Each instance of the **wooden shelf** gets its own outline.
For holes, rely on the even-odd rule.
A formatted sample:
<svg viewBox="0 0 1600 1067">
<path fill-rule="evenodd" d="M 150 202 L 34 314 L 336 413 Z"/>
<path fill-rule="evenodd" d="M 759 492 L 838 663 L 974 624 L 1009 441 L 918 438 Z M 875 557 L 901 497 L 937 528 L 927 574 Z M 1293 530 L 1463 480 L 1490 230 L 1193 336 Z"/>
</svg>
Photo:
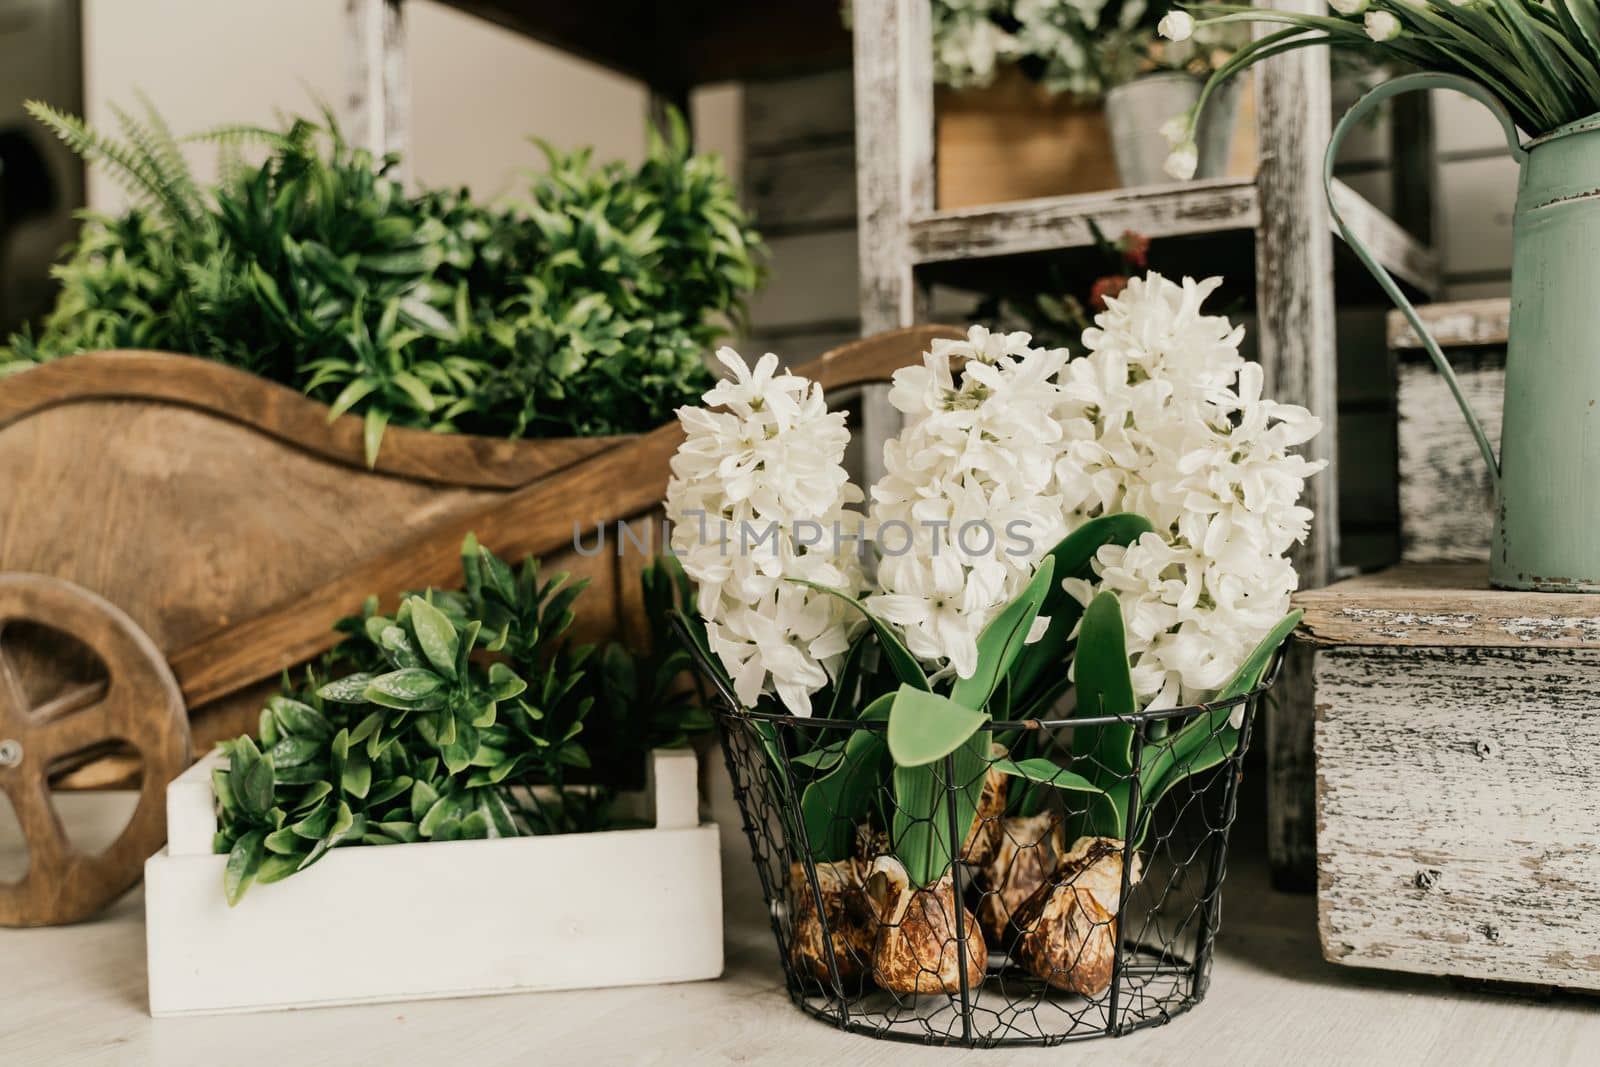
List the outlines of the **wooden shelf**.
<svg viewBox="0 0 1600 1067">
<path fill-rule="evenodd" d="M 1295 594 L 1294 605 L 1305 612 L 1297 636 L 1321 646 L 1404 646 L 1539 649 L 1600 649 L 1600 594 L 1563 594 L 1490 589 L 1486 562 L 1454 564 L 1407 564 Z"/>
<path fill-rule="evenodd" d="M 841 19 L 837 0 L 786 0 L 782 3 L 750 3 L 740 0 L 600 0 L 444 0 L 451 6 L 669 92 L 681 92 L 698 85 L 849 64 L 852 40 Z"/>
<path fill-rule="evenodd" d="M 1231 178 L 1018 201 L 992 206 L 928 212 L 909 219 L 910 252 L 915 264 L 924 265 L 1065 250 L 1093 245 L 1091 220 L 1109 235 L 1132 229 L 1154 239 L 1253 230 L 1262 222 L 1256 183 L 1252 179 Z M 1421 294 L 1432 295 L 1440 288 L 1437 256 L 1347 185 L 1335 181 L 1335 196 L 1345 217 L 1378 258 L 1395 276 Z"/>
</svg>

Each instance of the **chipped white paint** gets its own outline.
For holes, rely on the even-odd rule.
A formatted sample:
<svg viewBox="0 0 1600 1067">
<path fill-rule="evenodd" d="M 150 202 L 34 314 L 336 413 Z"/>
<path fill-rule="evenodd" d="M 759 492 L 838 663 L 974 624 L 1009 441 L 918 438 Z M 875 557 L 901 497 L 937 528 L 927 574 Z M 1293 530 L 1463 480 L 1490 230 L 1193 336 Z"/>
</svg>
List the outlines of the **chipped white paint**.
<svg viewBox="0 0 1600 1067">
<path fill-rule="evenodd" d="M 1406 564 L 1386 571 L 1341 582 L 1325 589 L 1303 591 L 1295 596 L 1295 604 L 1305 611 L 1300 634 L 1317 645 L 1380 646 L 1400 645 L 1487 648 L 1590 648 L 1600 644 L 1600 594 L 1558 594 L 1488 590 L 1486 564 L 1426 565 Z"/>
<path fill-rule="evenodd" d="M 1400 521 L 1403 559 L 1412 562 L 1487 560 L 1492 532 L 1493 487 L 1483 457 L 1444 379 L 1419 352 L 1403 352 L 1397 369 L 1397 400 Z M 1496 449 L 1500 440 L 1504 384 L 1504 350 L 1481 350 L 1453 356 L 1458 383 Z"/>
<path fill-rule="evenodd" d="M 1434 631 L 1454 631 L 1464 633 L 1469 631 L 1478 623 L 1478 616 L 1470 613 L 1421 613 L 1413 611 L 1397 611 L 1375 608 L 1345 608 L 1340 611 L 1341 616 L 1353 624 L 1368 627 L 1377 635 L 1403 639 L 1419 627 Z"/>
<path fill-rule="evenodd" d="M 1600 762 L 1593 756 L 1600 741 L 1600 648 L 1591 648 L 1519 649 L 1380 647 L 1320 649 L 1315 670 L 1317 712 L 1319 923 L 1324 953 L 1332 961 L 1360 966 L 1600 990 L 1600 864 Z"/>
<path fill-rule="evenodd" d="M 1585 645 L 1600 644 L 1600 619 L 1589 617 L 1544 617 L 1523 616 L 1501 620 L 1497 623 L 1505 633 L 1523 643 L 1535 645 L 1567 644 L 1576 643 Z"/>
<path fill-rule="evenodd" d="M 1507 344 L 1510 319 L 1510 301 L 1503 298 L 1424 305 L 1417 309 L 1420 318 L 1441 347 L 1484 346 L 1503 347 Z M 1392 310 L 1387 317 L 1388 344 L 1390 348 L 1422 350 L 1422 343 L 1401 312 Z"/>
</svg>

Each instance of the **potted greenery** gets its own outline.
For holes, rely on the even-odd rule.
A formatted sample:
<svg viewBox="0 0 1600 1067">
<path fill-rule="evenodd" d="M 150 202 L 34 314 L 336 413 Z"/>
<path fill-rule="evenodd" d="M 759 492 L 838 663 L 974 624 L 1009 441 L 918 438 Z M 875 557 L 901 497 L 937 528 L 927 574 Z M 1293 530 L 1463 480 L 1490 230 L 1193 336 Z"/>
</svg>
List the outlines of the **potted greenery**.
<svg viewBox="0 0 1600 1067">
<path fill-rule="evenodd" d="M 932 8 L 939 205 L 944 208 L 1161 182 L 1160 165 L 1166 149 L 1157 132 L 1165 121 L 1189 109 L 1204 77 L 1238 43 L 1236 30 L 1213 31 L 1203 47 L 1160 40 L 1155 28 L 1169 6 L 1160 0 L 1096 0 L 1087 4 L 1005 0 L 979 4 L 934 0 Z M 1209 146 L 1201 176 L 1217 176 L 1229 170 L 1235 126 L 1231 94 L 1208 119 L 1203 139 Z"/>
<path fill-rule="evenodd" d="M 103 166 L 134 195 L 135 206 L 118 216 L 87 215 L 82 233 L 56 272 L 62 286 L 57 305 L 37 335 L 25 329 L 0 354 L 0 375 L 80 352 L 134 348 L 189 353 L 221 361 L 295 388 L 326 405 L 330 421 L 347 412 L 364 419 L 369 464 L 388 425 L 506 437 L 570 437 L 642 432 L 653 428 L 710 384 L 702 353 L 743 313 L 744 301 L 760 280 L 760 244 L 718 160 L 692 154 L 685 126 L 675 115 L 667 138 L 654 136 L 639 168 L 594 164 L 587 151 L 564 153 L 543 145 L 548 169 L 532 177 L 523 201 L 502 207 L 476 203 L 465 190 L 407 191 L 391 172 L 397 157 L 378 158 L 347 143 L 333 120 L 296 119 L 280 130 L 230 126 L 194 136 L 223 146 L 222 178 L 212 187 L 197 182 L 158 113 L 117 113 L 124 137 L 115 139 L 37 102 L 29 110 L 88 160 Z"/>
<path fill-rule="evenodd" d="M 1028 335 L 973 328 L 965 341 L 936 341 L 923 366 L 897 371 L 889 399 L 906 416 L 865 515 L 841 462 L 850 434 L 811 381 L 722 354 L 733 375 L 680 415 L 686 433 L 666 496 L 674 547 L 697 586 L 694 614 L 679 621 L 724 701 L 724 738 L 797 1003 L 817 1016 L 858 1032 L 972 1045 L 1055 1042 L 1162 1022 L 1203 995 L 1240 757 L 1279 646 L 1298 618 L 1288 607 L 1297 577 L 1286 555 L 1312 518 L 1297 502 L 1306 477 L 1320 468 L 1291 451 L 1319 429 L 1307 411 L 1263 398 L 1260 368 L 1238 355 L 1242 332 L 1200 306 L 1221 281 L 1174 283 L 1153 274 L 1131 280 L 1083 335 L 1084 357 L 1031 347 Z"/>
<path fill-rule="evenodd" d="M 1171 146 L 1163 132 L 1192 111 L 1209 76 L 1249 39 L 1235 26 L 1209 27 L 1178 42 L 1158 34 L 1189 15 L 1153 4 L 1130 30 L 1109 36 L 1103 47 L 1107 59 L 1109 87 L 1104 98 L 1121 183 L 1129 187 L 1169 181 L 1175 176 L 1163 170 Z M 1193 178 L 1212 178 L 1229 173 L 1239 109 L 1241 82 L 1232 82 L 1226 91 L 1219 93 L 1195 132 L 1196 158 Z"/>
<path fill-rule="evenodd" d="M 712 724 L 691 690 L 677 685 L 687 657 L 660 627 L 688 593 L 686 580 L 667 558 L 643 572 L 644 598 L 658 624 L 651 650 L 636 656 L 613 644 L 602 653 L 565 639 L 585 582 L 543 575 L 533 559 L 514 570 L 470 537 L 463 547 L 464 588 L 409 595 L 391 617 L 371 604 L 341 625 L 346 640 L 262 709 L 258 731 L 228 743 L 169 787 L 169 846 L 146 865 L 152 1012 L 164 1014 L 471 992 L 713 977 L 721 968 L 716 827 L 699 823 L 694 755 L 686 741 Z M 418 905 L 441 906 L 463 879 L 493 879 L 434 936 L 415 932 Z M 369 943 L 388 919 L 408 924 L 406 960 L 400 964 Z M 626 930 L 648 944 L 608 958 L 609 945 Z M 311 952 L 332 963 L 307 980 L 295 957 Z M 483 932 L 471 954 L 453 951 L 471 927 Z M 572 930 L 611 930 L 584 946 Z"/>
</svg>

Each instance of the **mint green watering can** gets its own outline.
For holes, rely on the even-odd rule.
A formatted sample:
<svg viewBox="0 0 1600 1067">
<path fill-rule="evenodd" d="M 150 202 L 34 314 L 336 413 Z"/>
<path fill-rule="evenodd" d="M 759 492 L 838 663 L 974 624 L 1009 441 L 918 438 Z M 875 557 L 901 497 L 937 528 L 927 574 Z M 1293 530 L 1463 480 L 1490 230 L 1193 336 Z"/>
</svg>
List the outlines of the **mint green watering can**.
<svg viewBox="0 0 1600 1067">
<path fill-rule="evenodd" d="M 1336 126 L 1325 160 L 1325 187 L 1339 231 L 1413 327 L 1454 396 L 1489 467 L 1495 490 L 1495 515 L 1489 582 L 1496 588 L 1558 592 L 1600 592 L 1600 113 L 1561 127 L 1523 146 L 1508 112 L 1485 88 L 1462 77 L 1417 73 L 1380 85 L 1357 102 Z M 1454 89 L 1482 102 L 1498 119 L 1521 170 L 1514 219 L 1514 248 L 1501 452 L 1498 461 L 1480 422 L 1464 398 L 1448 361 L 1392 278 L 1342 220 L 1331 194 L 1333 160 L 1347 132 L 1385 99 L 1409 90 Z"/>
</svg>

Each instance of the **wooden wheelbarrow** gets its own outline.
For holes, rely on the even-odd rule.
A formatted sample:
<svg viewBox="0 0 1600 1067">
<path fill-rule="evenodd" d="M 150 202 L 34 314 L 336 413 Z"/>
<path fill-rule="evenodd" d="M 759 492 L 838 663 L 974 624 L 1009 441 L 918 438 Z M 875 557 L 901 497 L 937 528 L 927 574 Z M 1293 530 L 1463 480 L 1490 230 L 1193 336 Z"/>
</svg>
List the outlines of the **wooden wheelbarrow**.
<svg viewBox="0 0 1600 1067">
<path fill-rule="evenodd" d="M 359 420 L 346 416 L 329 424 L 324 406 L 238 370 L 191 357 L 124 351 L 72 357 L 0 380 L 0 788 L 12 803 L 29 849 L 29 868 L 19 881 L 0 884 L 0 925 L 45 925 L 86 919 L 127 890 L 164 837 L 166 784 L 217 741 L 250 730 L 283 671 L 302 665 L 336 643 L 332 625 L 376 592 L 391 608 L 402 590 L 459 583 L 459 546 L 469 531 L 508 559 L 531 554 L 592 581 L 574 631 L 578 639 L 644 639 L 636 571 L 661 547 L 658 510 L 681 433 L 674 423 L 641 437 L 515 441 L 390 429 L 375 471 L 364 465 Z M 888 380 L 894 369 L 915 362 L 933 338 L 960 335 L 948 327 L 916 327 L 848 344 L 799 369 L 830 389 Z M 137 806 L 115 842 L 94 856 L 73 847 L 51 802 L 51 789 L 138 788 Z M 592 530 L 615 531 L 622 522 L 635 534 L 594 550 Z M 587 548 L 573 550 L 580 529 Z"/>
</svg>

